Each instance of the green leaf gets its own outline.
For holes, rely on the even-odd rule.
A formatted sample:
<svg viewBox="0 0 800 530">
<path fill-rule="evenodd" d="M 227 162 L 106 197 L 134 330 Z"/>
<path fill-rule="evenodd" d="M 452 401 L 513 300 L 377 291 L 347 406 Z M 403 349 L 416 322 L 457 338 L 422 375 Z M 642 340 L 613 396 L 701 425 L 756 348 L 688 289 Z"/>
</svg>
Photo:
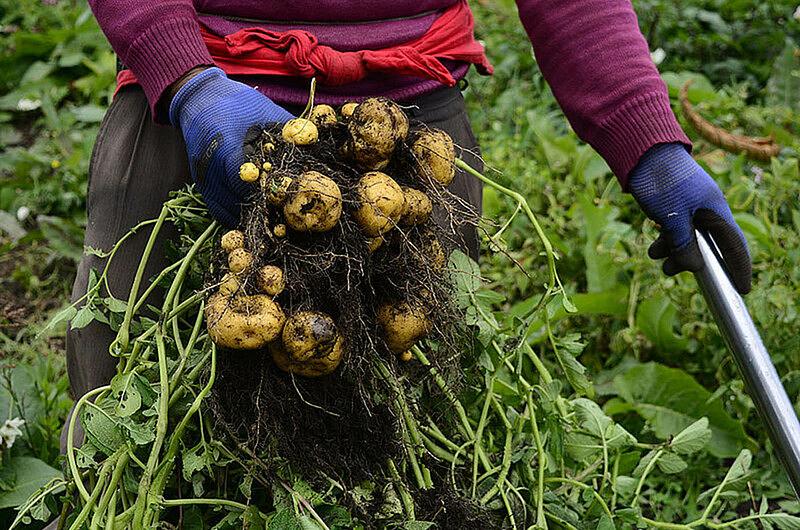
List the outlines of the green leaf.
<svg viewBox="0 0 800 530">
<path fill-rule="evenodd" d="M 434 523 L 425 521 L 421 521 L 417 520 L 418 521 L 407 521 L 402 528 L 405 530 L 426 530 L 434 528 Z"/>
<path fill-rule="evenodd" d="M 783 49 L 774 62 L 771 76 L 768 81 L 766 86 L 767 100 L 770 105 L 782 106 L 796 111 L 800 110 L 800 99 L 798 95 L 800 91 L 800 57 L 798 46 L 791 39 L 787 38 Z"/>
<path fill-rule="evenodd" d="M 15 475 L 14 490 L 0 492 L 0 509 L 17 507 L 26 502 L 30 496 L 43 486 L 55 478 L 62 476 L 61 472 L 51 467 L 44 462 L 36 458 L 24 456 L 11 458 L 7 465 Z"/>
<path fill-rule="evenodd" d="M 599 292 L 611 290 L 618 285 L 617 277 L 613 272 L 617 268 L 614 263 L 613 256 L 600 244 L 607 228 L 616 218 L 619 210 L 610 205 L 596 205 L 592 197 L 585 194 L 578 201 L 584 220 L 583 226 L 586 232 L 586 239 L 583 251 L 583 255 L 586 266 L 586 278 L 589 292 Z"/>
<path fill-rule="evenodd" d="M 639 304 L 636 314 L 636 325 L 653 344 L 655 348 L 663 352 L 677 352 L 684 351 L 688 345 L 688 340 L 675 332 L 678 323 L 677 318 L 677 310 L 673 303 L 666 296 L 657 296 L 646 299 Z"/>
<path fill-rule="evenodd" d="M 656 363 L 635 365 L 614 379 L 613 386 L 618 395 L 632 406 L 634 410 L 651 424 L 657 436 L 665 441 L 676 435 L 701 418 L 707 417 L 712 435 L 708 450 L 713 455 L 719 457 L 732 457 L 737 455 L 743 447 L 754 444 L 747 436 L 741 423 L 729 416 L 719 401 L 709 401 L 710 393 L 690 376 L 681 370 L 667 367 Z"/>
<path fill-rule="evenodd" d="M 113 410 L 107 410 L 96 405 L 90 404 L 84 411 L 81 420 L 85 430 L 88 439 L 99 449 L 109 456 L 126 442 L 118 420 L 113 417 Z"/>
<path fill-rule="evenodd" d="M 73 330 L 81 329 L 85 327 L 92 322 L 95 318 L 94 308 L 89 304 L 88 304 L 83 307 L 79 309 L 71 321 L 70 326 Z"/>
<path fill-rule="evenodd" d="M 676 454 L 668 452 L 662 452 L 656 464 L 663 473 L 670 474 L 676 474 L 684 471 L 688 465 L 681 457 Z"/>
<path fill-rule="evenodd" d="M 136 375 L 133 371 L 123 375 L 114 377 L 111 382 L 111 390 L 113 398 L 116 402 L 115 413 L 122 418 L 130 416 L 139 410 L 142 404 L 142 397 L 135 386 L 134 381 Z"/>
<path fill-rule="evenodd" d="M 556 357 L 568 381 L 577 394 L 593 397 L 594 393 L 594 389 L 592 384 L 588 379 L 585 374 L 586 369 L 576 358 L 584 348 L 585 344 L 579 342 L 580 334 L 569 334 L 560 338 L 556 338 L 556 344 L 555 351 Z"/>
<path fill-rule="evenodd" d="M 608 515 L 604 513 L 600 518 L 597 525 L 596 530 L 616 530 L 616 527 L 612 519 Z"/>
<path fill-rule="evenodd" d="M 670 443 L 670 447 L 673 452 L 686 455 L 694 453 L 701 450 L 707 445 L 711 438 L 712 432 L 708 427 L 708 419 L 704 417 L 690 425 L 674 437 Z"/>
</svg>

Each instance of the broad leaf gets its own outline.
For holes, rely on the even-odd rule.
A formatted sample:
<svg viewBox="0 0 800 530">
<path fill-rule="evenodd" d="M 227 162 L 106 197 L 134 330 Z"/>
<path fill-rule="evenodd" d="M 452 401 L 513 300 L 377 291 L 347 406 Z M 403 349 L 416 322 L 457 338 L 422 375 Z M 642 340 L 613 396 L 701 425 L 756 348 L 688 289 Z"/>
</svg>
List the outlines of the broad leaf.
<svg viewBox="0 0 800 530">
<path fill-rule="evenodd" d="M 636 325 L 653 344 L 655 348 L 663 352 L 680 352 L 687 348 L 688 342 L 686 338 L 676 334 L 675 329 L 678 323 L 677 318 L 677 309 L 667 297 L 662 296 L 645 299 L 638 307 L 636 314 Z"/>
<path fill-rule="evenodd" d="M 705 447 L 711 438 L 712 433 L 708 426 L 708 419 L 704 417 L 690 425 L 674 437 L 670 443 L 670 447 L 675 453 L 688 455 L 699 451 Z"/>
<path fill-rule="evenodd" d="M 0 509 L 20 506 L 27 501 L 30 496 L 53 479 L 62 475 L 60 471 L 56 470 L 37 458 L 24 457 L 14 457 L 5 465 L 10 468 L 15 477 L 13 490 L 0 492 Z"/>
<path fill-rule="evenodd" d="M 649 363 L 634 366 L 614 379 L 614 388 L 620 397 L 629 403 L 636 412 L 649 421 L 658 437 L 665 440 L 676 435 L 701 418 L 707 417 L 712 440 L 708 446 L 709 453 L 719 457 L 735 457 L 742 448 L 753 443 L 746 435 L 741 423 L 730 416 L 719 401 L 708 401 L 711 394 L 689 375 L 681 370 L 667 367 L 656 363 Z"/>
</svg>

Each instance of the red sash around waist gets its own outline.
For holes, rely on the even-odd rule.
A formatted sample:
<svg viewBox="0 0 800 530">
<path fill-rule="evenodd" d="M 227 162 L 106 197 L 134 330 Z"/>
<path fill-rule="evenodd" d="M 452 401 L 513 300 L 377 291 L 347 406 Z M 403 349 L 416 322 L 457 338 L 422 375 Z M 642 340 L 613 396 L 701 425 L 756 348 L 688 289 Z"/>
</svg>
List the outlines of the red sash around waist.
<svg viewBox="0 0 800 530">
<path fill-rule="evenodd" d="M 491 74 L 492 67 L 485 55 L 483 46 L 474 39 L 474 20 L 466 1 L 460 1 L 444 11 L 421 37 L 403 44 L 382 49 L 343 52 L 320 44 L 312 33 L 304 30 L 272 31 L 260 28 L 245 28 L 222 38 L 201 27 L 202 36 L 216 65 L 230 75 L 275 75 L 307 78 L 316 77 L 319 84 L 333 86 L 343 85 L 363 80 L 369 73 L 380 73 L 411 76 L 436 80 L 447 86 L 454 86 L 456 81 L 440 60 L 450 60 L 474 64 L 482 74 Z M 125 69 L 117 74 L 117 90 L 124 86 L 138 82 L 132 71 Z"/>
</svg>

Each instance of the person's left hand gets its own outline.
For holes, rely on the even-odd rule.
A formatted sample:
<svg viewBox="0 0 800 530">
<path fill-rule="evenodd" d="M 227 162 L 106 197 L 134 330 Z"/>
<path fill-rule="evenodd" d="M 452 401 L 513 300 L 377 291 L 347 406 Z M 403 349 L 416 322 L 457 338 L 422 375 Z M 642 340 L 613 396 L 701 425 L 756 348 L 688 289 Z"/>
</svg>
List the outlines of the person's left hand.
<svg viewBox="0 0 800 530">
<path fill-rule="evenodd" d="M 733 283 L 740 294 L 747 294 L 751 288 L 751 262 L 746 240 L 741 229 L 737 224 L 722 192 L 713 179 L 694 160 L 681 143 L 658 144 L 648 150 L 631 173 L 628 180 L 628 189 L 648 217 L 660 225 L 662 232 L 647 252 L 652 259 L 665 259 L 662 270 L 670 276 L 683 271 L 699 271 L 703 263 L 695 236 L 695 228 L 707 231 L 717 244 Z"/>
</svg>

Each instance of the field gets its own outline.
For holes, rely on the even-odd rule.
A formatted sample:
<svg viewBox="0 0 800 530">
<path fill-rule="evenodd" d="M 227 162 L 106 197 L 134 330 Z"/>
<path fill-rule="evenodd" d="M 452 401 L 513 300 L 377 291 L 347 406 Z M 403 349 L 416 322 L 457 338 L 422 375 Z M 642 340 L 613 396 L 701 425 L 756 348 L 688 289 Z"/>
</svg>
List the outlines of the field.
<svg viewBox="0 0 800 530">
<path fill-rule="evenodd" d="M 554 252 L 549 257 L 530 222 L 507 197 L 488 187 L 484 193 L 485 218 L 503 233 L 483 241 L 479 281 L 466 287 L 474 309 L 470 314 L 478 342 L 465 367 L 471 377 L 459 398 L 482 435 L 481 444 L 523 498 L 536 498 L 523 509 L 500 495 L 480 491 L 508 525 L 523 511 L 529 524 L 554 528 L 800 528 L 800 507 L 773 454 L 764 430 L 690 274 L 667 279 L 645 253 L 658 230 L 619 187 L 603 160 L 574 136 L 539 72 L 514 7 L 508 0 L 474 2 L 478 37 L 485 42 L 497 73 L 488 79 L 471 72 L 465 95 L 489 176 L 525 197 Z M 0 0 L 0 436 L 0 527 L 10 527 L 18 508 L 35 490 L 60 474 L 59 436 L 70 406 L 64 356 L 64 324 L 47 324 L 66 305 L 82 244 L 88 164 L 95 135 L 111 97 L 116 69 L 115 57 L 83 1 L 44 1 L 31 4 Z M 721 185 L 750 244 L 755 284 L 746 301 L 792 400 L 800 400 L 800 246 L 800 18 L 792 1 L 635 0 L 642 28 L 680 116 L 677 94 L 686 79 L 695 79 L 688 97 L 702 115 L 728 131 L 755 136 L 773 136 L 783 149 L 770 163 L 756 163 L 708 144 L 682 123 L 696 142 L 694 155 Z M 330 528 L 358 527 L 359 522 L 324 492 L 315 492 L 299 478 L 291 486 L 306 495 Z M 297 502 L 261 507 L 268 528 L 321 528 Z M 22 528 L 38 528 L 58 507 L 42 502 L 22 522 Z M 537 307 L 551 277 L 548 258 L 553 256 L 561 283 L 543 307 Z M 526 352 L 510 359 L 497 347 L 523 335 Z M 529 381 L 539 381 L 535 393 L 542 416 L 528 421 L 520 411 L 532 412 Z M 187 528 L 234 528 L 218 518 L 194 521 Z M 393 527 L 420 530 L 430 527 L 421 521 Z"/>
</svg>

